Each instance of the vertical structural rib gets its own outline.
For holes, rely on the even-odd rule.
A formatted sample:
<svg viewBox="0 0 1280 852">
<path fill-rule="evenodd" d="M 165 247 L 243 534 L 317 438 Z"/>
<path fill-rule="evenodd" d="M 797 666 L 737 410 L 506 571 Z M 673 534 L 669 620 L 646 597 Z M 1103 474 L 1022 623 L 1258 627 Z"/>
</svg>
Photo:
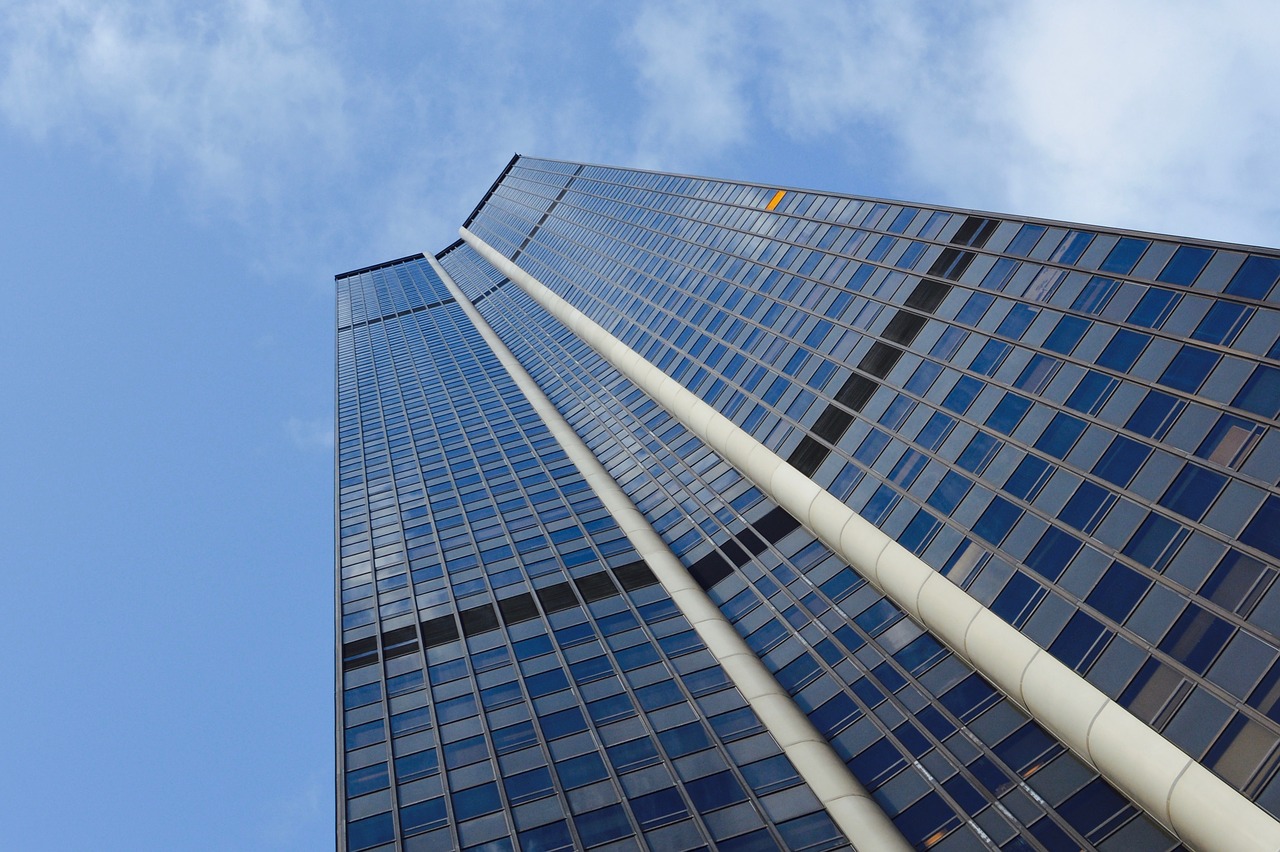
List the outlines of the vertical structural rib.
<svg viewBox="0 0 1280 852">
<path fill-rule="evenodd" d="M 882 592 L 960 656 L 1146 812 L 1190 847 L 1203 850 L 1275 852 L 1280 849 L 1280 823 L 1194 760 L 855 512 L 464 227 L 459 233 L 472 248 L 744 474 Z"/>
<path fill-rule="evenodd" d="M 899 852 L 912 848 L 831 747 L 662 540 L 532 378 L 435 259 L 429 258 L 432 267 L 564 450 L 693 627 L 855 849 L 861 852 Z"/>
</svg>

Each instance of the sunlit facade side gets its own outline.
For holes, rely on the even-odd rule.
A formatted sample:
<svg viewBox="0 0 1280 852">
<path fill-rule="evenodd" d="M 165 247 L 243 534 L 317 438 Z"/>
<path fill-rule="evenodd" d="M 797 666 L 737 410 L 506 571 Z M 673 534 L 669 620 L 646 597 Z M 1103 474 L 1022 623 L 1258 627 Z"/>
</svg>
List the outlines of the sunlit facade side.
<svg viewBox="0 0 1280 852">
<path fill-rule="evenodd" d="M 1105 752 L 1112 716 L 1210 769 L 1203 790 L 1261 808 L 1245 822 L 1269 838 L 1280 803 L 1280 589 L 1273 584 L 1280 561 L 1280 320 L 1274 294 L 1280 259 L 1271 251 L 806 191 L 516 157 L 466 224 L 468 237 L 441 252 L 339 276 L 338 405 L 341 845 L 345 849 L 487 848 L 833 848 L 862 841 L 821 804 L 784 753 L 771 714 L 757 713 L 623 532 L 476 328 L 489 326 L 910 846 L 941 849 L 1162 849 L 1205 845 L 1192 805 L 1160 809 Z M 1009 687 L 982 635 L 959 642 L 837 544 L 751 465 L 721 451 L 661 380 L 690 391 L 773 457 L 967 596 L 997 638 L 1010 630 L 1076 683 L 1109 705 L 1083 747 L 1033 692 Z M 552 316 L 556 299 L 595 322 L 592 332 Z M 588 782 L 560 771 L 566 755 L 597 767 Z M 627 346 L 646 366 L 628 374 L 613 352 Z M 645 743 L 650 762 L 635 766 L 618 756 Z M 675 729 L 698 731 L 696 749 L 675 742 Z"/>
</svg>

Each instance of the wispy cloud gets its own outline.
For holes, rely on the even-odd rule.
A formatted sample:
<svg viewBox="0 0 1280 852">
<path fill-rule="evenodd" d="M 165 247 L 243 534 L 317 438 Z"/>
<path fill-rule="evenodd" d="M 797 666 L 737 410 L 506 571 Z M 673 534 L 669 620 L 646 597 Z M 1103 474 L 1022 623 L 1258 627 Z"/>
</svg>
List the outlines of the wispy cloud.
<svg viewBox="0 0 1280 852">
<path fill-rule="evenodd" d="M 716 153 L 743 142 L 755 117 L 745 87 L 755 66 L 757 45 L 750 39 L 741 14 L 731 5 L 708 3 L 662 3 L 641 8 L 624 44 L 634 57 L 638 88 L 646 108 L 636 132 L 638 158 L 644 166 L 659 167 L 677 153 L 683 156 Z"/>
<path fill-rule="evenodd" d="M 1280 57 L 1269 36 L 1280 24 L 1280 7 L 1260 0 L 1236 0 L 1214 5 L 1148 0 L 982 2 L 941 6 L 908 0 L 838 5 L 802 0 L 786 3 L 663 3 L 635 15 L 632 59 L 650 94 L 641 121 L 645 157 L 658 160 L 674 151 L 703 167 L 752 143 L 752 127 L 831 148 L 853 161 L 874 152 L 866 146 L 880 143 L 880 157 L 931 200 L 1240 240 L 1273 241 L 1280 219 L 1280 149 L 1272 143 L 1280 129 L 1280 101 L 1267 95 L 1268 82 L 1280 78 Z"/>
<path fill-rule="evenodd" d="M 180 5 L 160 2 L 119 3 L 96 0 L 46 0 L 8 5 L 0 15 L 0 117 L 37 138 L 66 137 L 99 145 L 104 155 L 145 174 L 172 169 L 200 193 L 240 205 L 271 200 L 284 191 L 281 176 L 340 155 L 347 139 L 344 115 L 348 86 L 342 72 L 315 43 L 313 23 L 294 0 L 245 0 L 184 10 Z"/>
</svg>

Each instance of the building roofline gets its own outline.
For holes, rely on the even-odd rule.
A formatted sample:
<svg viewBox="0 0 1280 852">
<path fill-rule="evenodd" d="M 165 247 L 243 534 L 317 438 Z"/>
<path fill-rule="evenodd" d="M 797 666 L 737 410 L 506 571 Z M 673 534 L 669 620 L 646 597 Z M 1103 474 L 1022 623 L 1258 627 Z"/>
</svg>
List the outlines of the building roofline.
<svg viewBox="0 0 1280 852">
<path fill-rule="evenodd" d="M 400 264 L 408 261 L 424 259 L 425 255 L 420 252 L 415 254 L 349 271 L 335 275 L 335 281 L 345 278 Z"/>
<path fill-rule="evenodd" d="M 1275 255 L 1280 252 L 1280 246 L 1240 243 L 1163 232 L 1022 214 L 1008 210 L 1000 211 L 958 207 L 924 201 L 863 195 L 840 191 L 762 182 L 755 180 L 671 172 L 613 164 L 589 163 L 526 154 L 523 159 L 571 165 L 636 172 L 689 179 L 728 183 L 773 190 L 783 189 L 788 193 L 804 193 L 847 198 L 855 200 L 931 209 L 951 213 L 973 215 L 1045 226 L 1073 229 L 1081 228 L 1119 235 L 1161 239 L 1223 249 Z"/>
<path fill-rule="evenodd" d="M 469 227 L 484 205 L 489 199 L 498 186 L 507 175 L 519 159 L 521 159 L 521 155 L 518 152 L 513 155 L 497 178 L 494 180 L 480 201 L 476 205 L 463 223 L 462 227 Z"/>
</svg>

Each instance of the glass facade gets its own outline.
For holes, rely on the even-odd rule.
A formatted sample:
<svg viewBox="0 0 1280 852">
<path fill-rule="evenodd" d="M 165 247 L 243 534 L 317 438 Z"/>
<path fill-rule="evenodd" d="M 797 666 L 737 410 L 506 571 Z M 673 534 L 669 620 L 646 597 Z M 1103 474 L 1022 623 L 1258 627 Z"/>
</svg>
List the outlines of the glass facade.
<svg viewBox="0 0 1280 852">
<path fill-rule="evenodd" d="M 749 184 L 516 157 L 466 224 L 470 230 L 1270 814 L 1280 814 L 1280 429 L 1280 257 L 1273 251 Z M 340 846 L 346 850 L 452 848 L 841 848 L 842 835 L 424 259 L 420 256 L 338 276 L 338 497 Z M 912 846 L 941 849 L 1172 849 L 1179 842 L 708 446 L 464 242 L 437 254 L 440 264 Z"/>
</svg>

